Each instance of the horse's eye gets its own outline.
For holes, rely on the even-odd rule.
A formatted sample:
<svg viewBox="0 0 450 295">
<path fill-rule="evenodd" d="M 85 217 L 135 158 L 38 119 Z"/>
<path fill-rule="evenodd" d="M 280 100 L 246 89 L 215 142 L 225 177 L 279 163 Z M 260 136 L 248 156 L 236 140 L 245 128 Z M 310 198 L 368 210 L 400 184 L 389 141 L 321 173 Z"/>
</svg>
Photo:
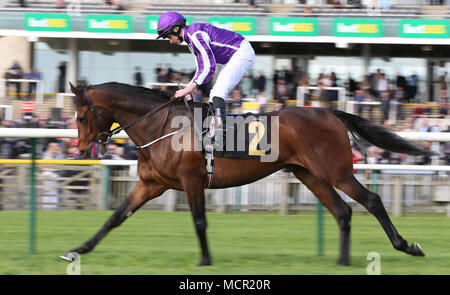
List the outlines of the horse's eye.
<svg viewBox="0 0 450 295">
<path fill-rule="evenodd" d="M 78 119 L 80 123 L 86 122 L 87 118 L 86 117 L 82 117 Z"/>
</svg>

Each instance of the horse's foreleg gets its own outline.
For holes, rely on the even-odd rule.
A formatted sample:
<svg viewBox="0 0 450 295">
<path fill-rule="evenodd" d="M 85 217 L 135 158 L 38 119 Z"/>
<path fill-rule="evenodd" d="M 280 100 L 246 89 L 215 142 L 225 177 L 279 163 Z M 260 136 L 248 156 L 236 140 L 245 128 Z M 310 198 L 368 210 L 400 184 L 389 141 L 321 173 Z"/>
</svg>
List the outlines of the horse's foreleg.
<svg viewBox="0 0 450 295">
<path fill-rule="evenodd" d="M 65 257 L 71 252 L 75 252 L 81 254 L 90 252 L 113 228 L 117 227 L 126 219 L 148 201 L 161 195 L 166 189 L 166 188 L 155 183 L 151 183 L 139 181 L 138 183 L 125 200 L 106 222 L 100 230 L 90 239 L 81 246 L 61 256 L 62 259 L 69 260 Z"/>
<path fill-rule="evenodd" d="M 421 248 L 416 242 L 411 245 L 408 245 L 407 241 L 402 238 L 391 221 L 388 215 L 379 195 L 369 191 L 356 180 L 352 173 L 346 181 L 342 181 L 335 185 L 336 187 L 344 192 L 349 196 L 364 206 L 369 212 L 375 216 L 383 228 L 395 249 L 399 250 L 411 255 L 418 256 L 425 256 L 425 255 Z"/>
<path fill-rule="evenodd" d="M 336 220 L 340 229 L 340 256 L 338 260 L 338 264 L 345 265 L 349 265 L 350 263 L 349 259 L 350 245 L 350 234 L 352 210 L 340 197 L 333 188 L 332 185 L 319 179 L 311 174 L 307 169 L 300 167 L 293 170 L 294 175 L 304 184 L 310 189 L 326 208 L 329 210 Z"/>
<path fill-rule="evenodd" d="M 205 200 L 204 189 L 195 185 L 191 183 L 188 188 L 185 189 L 188 199 L 196 231 L 199 241 L 201 249 L 202 257 L 199 266 L 207 265 L 211 265 L 211 260 L 209 252 L 206 234 L 207 224 L 205 209 Z"/>
</svg>

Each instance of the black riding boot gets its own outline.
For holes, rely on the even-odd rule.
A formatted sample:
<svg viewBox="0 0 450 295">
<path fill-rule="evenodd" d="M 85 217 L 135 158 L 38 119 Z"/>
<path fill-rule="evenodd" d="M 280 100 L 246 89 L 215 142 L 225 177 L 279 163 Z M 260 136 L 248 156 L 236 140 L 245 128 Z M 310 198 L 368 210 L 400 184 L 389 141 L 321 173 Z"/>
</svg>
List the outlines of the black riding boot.
<svg viewBox="0 0 450 295">
<path fill-rule="evenodd" d="M 215 123 L 215 137 L 214 135 L 215 140 L 214 140 L 216 148 L 217 149 L 224 151 L 225 149 L 225 141 L 226 119 L 226 107 L 225 100 L 220 97 L 213 97 L 213 106 L 215 117 L 214 115 Z"/>
</svg>

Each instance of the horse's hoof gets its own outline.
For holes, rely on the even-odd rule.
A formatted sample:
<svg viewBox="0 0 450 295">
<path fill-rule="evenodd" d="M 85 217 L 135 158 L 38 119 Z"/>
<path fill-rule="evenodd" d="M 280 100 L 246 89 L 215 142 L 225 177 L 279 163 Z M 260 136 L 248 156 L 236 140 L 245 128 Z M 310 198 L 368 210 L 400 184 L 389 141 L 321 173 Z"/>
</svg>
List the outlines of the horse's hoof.
<svg viewBox="0 0 450 295">
<path fill-rule="evenodd" d="M 425 256 L 425 254 L 422 249 L 420 245 L 416 242 L 412 244 L 411 249 L 412 247 L 412 252 L 411 254 L 415 256 Z"/>
<path fill-rule="evenodd" d="M 79 253 L 75 252 L 70 252 L 70 251 L 66 253 L 59 256 L 62 259 L 67 261 L 72 262 L 78 259 L 79 257 Z"/>
<path fill-rule="evenodd" d="M 206 266 L 211 265 L 211 260 L 209 259 L 202 259 L 198 265 L 196 266 Z"/>
<path fill-rule="evenodd" d="M 349 259 L 347 258 L 339 258 L 339 260 L 337 262 L 338 265 L 342 265 L 346 266 L 350 265 Z"/>
</svg>

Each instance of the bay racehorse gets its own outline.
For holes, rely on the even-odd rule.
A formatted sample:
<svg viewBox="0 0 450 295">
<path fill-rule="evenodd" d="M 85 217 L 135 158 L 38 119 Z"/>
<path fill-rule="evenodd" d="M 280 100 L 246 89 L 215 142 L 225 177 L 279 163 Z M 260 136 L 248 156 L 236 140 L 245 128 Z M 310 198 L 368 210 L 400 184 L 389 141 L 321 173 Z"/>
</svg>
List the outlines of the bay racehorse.
<svg viewBox="0 0 450 295">
<path fill-rule="evenodd" d="M 422 249 L 417 243 L 408 244 L 406 240 L 400 236 L 387 213 L 379 195 L 368 190 L 354 178 L 353 171 L 352 152 L 348 132 L 377 146 L 395 152 L 417 155 L 429 155 L 430 153 L 396 135 L 383 126 L 377 125 L 358 116 L 340 111 L 333 111 L 323 108 L 309 108 L 291 107 L 268 113 L 269 117 L 278 117 L 278 127 L 279 137 L 278 158 L 272 162 L 265 162 L 255 159 L 215 158 L 214 176 L 211 188 L 219 189 L 251 183 L 284 168 L 289 169 L 301 182 L 307 186 L 331 213 L 337 222 L 340 230 L 340 253 L 338 264 L 349 265 L 351 209 L 340 197 L 334 188 L 339 189 L 366 208 L 379 222 L 395 249 L 416 256 L 424 256 Z M 177 116 L 190 114 L 182 100 L 172 100 L 165 92 L 113 82 L 85 87 L 75 87 L 71 84 L 72 91 L 75 95 L 76 113 L 76 122 L 78 129 L 78 148 L 82 157 L 88 157 L 93 143 L 99 140 L 104 143 L 103 135 L 108 135 L 111 126 L 115 121 L 125 128 L 129 137 L 139 147 L 175 130 L 166 122 Z M 201 250 L 201 259 L 199 265 L 211 265 L 211 259 L 206 235 L 207 223 L 205 211 L 205 181 L 207 174 L 204 155 L 201 151 L 187 150 L 176 151 L 171 148 L 170 139 L 165 138 L 138 150 L 138 169 L 139 181 L 124 201 L 94 236 L 79 247 L 69 251 L 59 257 L 68 260 L 71 253 L 85 254 L 93 250 L 106 234 L 119 225 L 148 201 L 159 196 L 168 189 L 183 190 L 187 196 Z M 202 107 L 203 103 L 189 102 L 191 111 L 196 107 Z M 195 136 L 191 125 L 191 133 L 193 142 Z"/>
</svg>

